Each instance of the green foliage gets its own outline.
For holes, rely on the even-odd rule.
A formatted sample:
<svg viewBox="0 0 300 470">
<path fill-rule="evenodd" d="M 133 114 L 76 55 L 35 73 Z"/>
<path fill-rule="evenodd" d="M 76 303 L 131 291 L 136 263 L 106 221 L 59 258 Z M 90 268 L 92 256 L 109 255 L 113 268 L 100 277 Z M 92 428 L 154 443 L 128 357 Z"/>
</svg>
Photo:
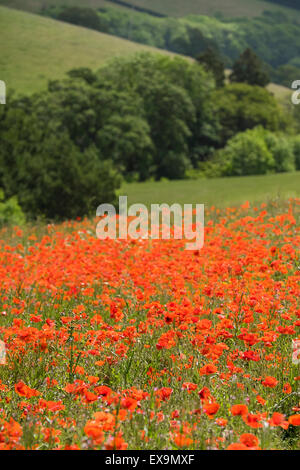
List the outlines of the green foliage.
<svg viewBox="0 0 300 470">
<path fill-rule="evenodd" d="M 105 32 L 105 26 L 101 22 L 100 18 L 96 11 L 90 8 L 78 7 L 68 7 L 59 12 L 56 17 L 58 20 L 67 22 L 76 25 L 82 26 L 100 31 Z"/>
<path fill-rule="evenodd" d="M 68 78 L 49 82 L 48 90 L 28 98 L 9 98 L 6 107 L 1 108 L 0 119 L 0 136 L 2 144 L 0 151 L 0 183 L 8 196 L 17 195 L 22 209 L 32 218 L 40 215 L 52 218 L 76 217 L 91 213 L 101 202 L 115 202 L 115 191 L 120 186 L 120 173 L 129 181 L 166 178 L 183 178 L 201 152 L 207 156 L 209 144 L 213 147 L 217 125 L 210 101 L 210 95 L 214 88 L 213 79 L 199 66 L 178 58 L 173 60 L 159 56 L 144 53 L 131 58 L 114 60 L 96 74 L 85 68 L 74 69 L 69 72 Z"/>
<path fill-rule="evenodd" d="M 295 171 L 295 158 L 293 141 L 285 136 L 273 134 L 273 133 L 264 131 L 265 137 L 264 137 L 266 144 L 274 159 L 275 163 L 275 171 L 279 173 L 284 172 L 290 172 Z"/>
<path fill-rule="evenodd" d="M 284 113 L 274 97 L 266 90 L 258 86 L 251 86 L 247 84 L 236 83 L 228 85 L 220 90 L 216 90 L 213 94 L 213 99 L 215 103 L 216 111 L 222 127 L 221 134 L 222 145 L 224 145 L 226 141 L 238 133 L 255 127 L 259 125 L 272 131 L 284 130 L 287 125 L 287 119 Z"/>
<path fill-rule="evenodd" d="M 15 196 L 5 200 L 4 193 L 2 189 L 0 189 L 0 226 L 9 225 L 22 225 L 25 221 L 25 217 L 16 197 Z"/>
<path fill-rule="evenodd" d="M 246 83 L 252 85 L 256 85 L 264 87 L 270 82 L 270 78 L 268 74 L 264 69 L 264 65 L 254 52 L 248 47 L 240 56 L 233 65 L 233 69 L 230 78 L 230 82 L 237 82 Z"/>
<path fill-rule="evenodd" d="M 89 68 L 85 67 L 78 67 L 80 68 L 73 69 L 67 72 L 67 77 L 68 75 L 71 79 L 75 79 L 79 78 L 89 84 L 93 84 L 96 80 L 96 75 Z"/>
<path fill-rule="evenodd" d="M 105 202 L 116 202 L 115 190 L 120 186 L 120 177 L 108 159 L 103 161 L 98 151 L 87 138 L 78 138 L 76 143 L 72 138 L 72 132 L 76 133 L 82 123 L 81 131 L 91 117 L 89 111 L 84 112 L 82 103 L 77 103 L 83 113 L 67 126 L 66 123 L 73 112 L 71 108 L 71 93 L 75 99 L 75 90 L 70 90 L 69 100 L 64 100 L 65 108 L 58 102 L 58 98 L 54 92 L 38 95 L 32 99 L 11 100 L 7 107 L 1 128 L 1 136 L 0 161 L 1 175 L 0 180 L 7 196 L 17 195 L 22 209 L 32 218 L 42 215 L 48 218 L 72 218 L 83 215 L 93 213 L 98 204 Z"/>
<path fill-rule="evenodd" d="M 231 176 L 254 175 L 265 174 L 273 170 L 275 166 L 275 162 L 271 152 L 268 148 L 263 136 L 262 134 L 255 129 L 253 130 L 249 130 L 238 134 L 228 141 L 226 147 L 218 152 L 217 157 L 217 162 L 220 167 L 220 173 L 224 176 Z"/>
<path fill-rule="evenodd" d="M 217 173 L 226 176 L 264 174 L 270 172 L 290 172 L 295 171 L 295 164 L 296 146 L 293 138 L 279 134 L 275 134 L 260 127 L 258 127 L 238 134 L 228 141 L 226 146 L 216 154 L 216 156 L 212 163 Z"/>
<path fill-rule="evenodd" d="M 153 145 L 154 177 L 184 178 L 184 170 L 190 167 L 191 162 L 195 165 L 199 160 L 207 158 L 218 141 L 218 134 L 219 126 L 214 111 L 214 104 L 211 97 L 214 86 L 212 78 L 200 67 L 196 64 L 189 63 L 180 58 L 171 59 L 167 57 L 151 55 L 142 53 L 133 58 L 116 59 L 99 71 L 99 86 L 106 87 L 109 82 L 112 87 L 124 92 L 136 93 L 142 101 L 143 112 L 150 129 L 150 135 Z M 178 155 L 178 164 L 173 169 L 164 161 L 171 159 L 175 163 L 175 155 Z"/>
<path fill-rule="evenodd" d="M 298 137 L 294 138 L 293 145 L 294 143 L 294 150 L 295 162 L 296 170 L 300 171 L 300 136 L 296 136 Z"/>
<path fill-rule="evenodd" d="M 274 72 L 273 70 L 272 79 L 275 83 L 279 83 L 289 88 L 290 88 L 292 83 L 299 77 L 300 77 L 300 66 L 297 66 L 289 63 L 278 67 Z"/>
<path fill-rule="evenodd" d="M 216 83 L 217 87 L 221 87 L 224 86 L 225 78 L 225 68 L 224 63 L 217 49 L 210 47 L 196 58 L 198 62 L 205 67 L 205 69 L 212 72 L 214 76 Z"/>
<path fill-rule="evenodd" d="M 150 135 L 150 129 L 146 120 L 138 116 L 119 116 L 115 113 L 97 134 L 97 144 L 103 155 L 110 156 L 116 168 L 125 176 L 127 180 L 145 180 L 150 178 L 154 174 L 153 151 L 153 144 Z"/>
</svg>

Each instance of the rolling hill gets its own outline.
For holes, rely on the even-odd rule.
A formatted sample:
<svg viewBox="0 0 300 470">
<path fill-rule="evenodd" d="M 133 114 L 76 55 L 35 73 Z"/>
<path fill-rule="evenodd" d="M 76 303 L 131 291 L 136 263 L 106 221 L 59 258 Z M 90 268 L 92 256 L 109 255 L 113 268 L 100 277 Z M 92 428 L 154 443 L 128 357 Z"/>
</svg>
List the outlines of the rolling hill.
<svg viewBox="0 0 300 470">
<path fill-rule="evenodd" d="M 44 88 L 49 79 L 57 79 L 63 77 L 67 71 L 73 68 L 84 66 L 97 69 L 107 60 L 114 56 L 146 50 L 165 54 L 174 55 L 169 52 L 129 41 L 114 36 L 101 33 L 92 30 L 71 25 L 37 15 L 0 6 L 0 27 L 3 43 L 7 45 L 2 51 L 0 58 L 0 79 L 6 82 L 8 90 L 13 89 L 19 92 L 30 93 Z M 281 86 L 272 84 L 268 87 L 281 102 L 287 103 L 290 99 L 291 90 Z"/>
<path fill-rule="evenodd" d="M 88 29 L 71 25 L 40 16 L 0 6 L 0 27 L 2 44 L 5 44 L 0 54 L 0 80 L 5 80 L 8 90 L 14 89 L 20 92 L 30 93 L 41 89 L 45 87 L 49 79 L 59 79 L 70 69 L 83 66 L 97 69 L 107 60 L 115 56 L 132 53 L 144 50 L 174 55 L 168 52 L 142 45 Z"/>
<path fill-rule="evenodd" d="M 212 15 L 218 13 L 228 17 L 239 17 L 241 16 L 252 17 L 261 15 L 263 11 L 267 10 L 272 11 L 280 11 L 300 18 L 300 12 L 291 8 L 282 6 L 270 0 L 265 1 L 263 0 L 124 0 L 124 3 L 130 5 L 150 10 L 168 16 L 174 16 L 179 17 L 192 14 L 207 15 Z M 79 6 L 83 6 L 95 8 L 110 6 L 121 8 L 126 8 L 126 7 L 114 0 L 0 0 L 0 4 L 6 6 L 34 12 L 40 12 L 42 7 L 46 7 L 50 5 Z"/>
</svg>

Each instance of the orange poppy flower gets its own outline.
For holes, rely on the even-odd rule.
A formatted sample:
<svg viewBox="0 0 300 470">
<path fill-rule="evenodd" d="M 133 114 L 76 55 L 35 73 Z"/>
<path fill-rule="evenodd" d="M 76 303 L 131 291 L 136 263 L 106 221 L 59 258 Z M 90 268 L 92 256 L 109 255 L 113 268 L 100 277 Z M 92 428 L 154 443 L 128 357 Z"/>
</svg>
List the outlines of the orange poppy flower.
<svg viewBox="0 0 300 470">
<path fill-rule="evenodd" d="M 246 405 L 240 404 L 236 404 L 231 407 L 231 414 L 234 416 L 243 416 L 248 414 L 248 408 Z"/>
</svg>

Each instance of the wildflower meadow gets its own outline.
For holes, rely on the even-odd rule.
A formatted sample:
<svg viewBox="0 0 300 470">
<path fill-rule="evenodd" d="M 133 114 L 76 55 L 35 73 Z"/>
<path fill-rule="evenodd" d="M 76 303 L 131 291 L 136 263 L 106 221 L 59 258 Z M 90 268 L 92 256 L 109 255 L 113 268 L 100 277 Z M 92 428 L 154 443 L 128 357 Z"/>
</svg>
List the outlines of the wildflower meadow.
<svg viewBox="0 0 300 470">
<path fill-rule="evenodd" d="M 0 450 L 130 450 L 134 449 L 247 450 L 298 449 L 300 441 L 299 351 L 298 347 L 300 319 L 299 198 L 287 201 L 223 209 L 205 208 L 205 243 L 201 250 L 184 250 L 185 240 L 150 240 L 98 240 L 95 234 L 96 220 L 84 219 L 57 224 L 4 228 L 0 234 L 0 335 L 2 351 L 0 370 Z"/>
</svg>

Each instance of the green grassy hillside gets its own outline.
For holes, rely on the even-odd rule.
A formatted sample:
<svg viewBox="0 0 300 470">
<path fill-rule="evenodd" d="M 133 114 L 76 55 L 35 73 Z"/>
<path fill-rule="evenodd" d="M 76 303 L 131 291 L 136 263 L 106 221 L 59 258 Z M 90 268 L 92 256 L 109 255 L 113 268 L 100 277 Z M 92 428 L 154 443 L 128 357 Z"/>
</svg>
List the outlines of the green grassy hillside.
<svg viewBox="0 0 300 470">
<path fill-rule="evenodd" d="M 102 33 L 56 21 L 48 18 L 7 8 L 0 7 L 0 22 L 1 40 L 3 45 L 0 57 L 0 80 L 5 80 L 8 90 L 13 89 L 21 92 L 30 93 L 45 87 L 49 79 L 57 79 L 63 77 L 65 72 L 73 68 L 85 66 L 94 69 L 98 69 L 102 63 L 114 56 L 137 52 L 142 50 L 155 51 L 162 53 L 169 53 Z"/>
<path fill-rule="evenodd" d="M 181 204 L 188 203 L 202 203 L 208 206 L 213 206 L 224 207 L 241 203 L 246 201 L 253 202 L 267 202 L 272 199 L 277 198 L 300 197 L 300 172 L 290 173 L 258 176 L 238 177 L 232 177 L 211 179 L 152 182 L 124 184 L 120 192 L 121 195 L 128 195 L 128 204 L 138 203 L 142 203 L 149 207 L 153 203 L 166 203 L 171 204 L 176 202 Z"/>
<path fill-rule="evenodd" d="M 216 13 L 221 13 L 225 16 L 234 17 L 244 16 L 251 17 L 260 15 L 265 10 L 276 11 L 280 10 L 289 13 L 300 16 L 300 12 L 268 1 L 258 0 L 124 0 L 126 3 L 151 10 L 169 16 L 183 16 L 191 14 L 195 14 L 212 15 Z M 107 6 L 114 6 L 119 7 L 115 2 L 107 0 L 0 0 L 0 4 L 29 11 L 39 12 L 42 6 L 56 5 L 75 6 L 86 6 L 95 8 L 99 8 Z"/>
</svg>

